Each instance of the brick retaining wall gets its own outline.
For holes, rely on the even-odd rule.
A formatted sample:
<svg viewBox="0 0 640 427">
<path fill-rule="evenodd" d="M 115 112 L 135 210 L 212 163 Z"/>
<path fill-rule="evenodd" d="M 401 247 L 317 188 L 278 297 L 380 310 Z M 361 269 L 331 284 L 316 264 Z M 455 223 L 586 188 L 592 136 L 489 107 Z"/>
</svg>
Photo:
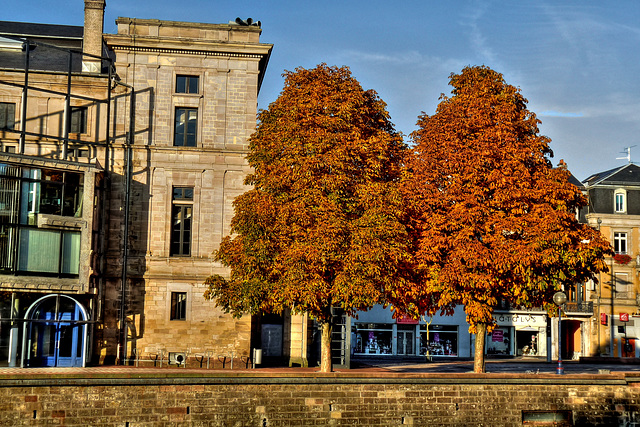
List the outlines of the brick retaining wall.
<svg viewBox="0 0 640 427">
<path fill-rule="evenodd" d="M 628 426 L 640 420 L 640 378 L 639 374 L 570 375 L 468 374 L 336 374 L 322 375 L 317 373 L 295 375 L 240 373 L 149 373 L 139 370 L 129 374 L 75 375 L 15 375 L 0 377 L 0 426 L 40 425 L 93 426 L 269 426 L 319 425 L 510 426 L 523 425 L 523 411 L 570 412 L 570 423 L 577 426 Z"/>
</svg>

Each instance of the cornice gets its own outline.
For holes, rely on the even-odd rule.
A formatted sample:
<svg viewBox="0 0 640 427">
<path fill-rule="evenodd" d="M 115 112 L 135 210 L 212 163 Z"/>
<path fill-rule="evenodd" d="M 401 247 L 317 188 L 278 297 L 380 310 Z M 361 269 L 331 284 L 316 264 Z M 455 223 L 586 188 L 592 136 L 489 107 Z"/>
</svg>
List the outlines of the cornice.
<svg viewBox="0 0 640 427">
<path fill-rule="evenodd" d="M 172 39 L 153 37 L 146 37 L 123 35 L 112 35 L 104 37 L 110 49 L 117 51 L 126 51 L 174 55 L 178 54 L 187 55 L 228 57 L 247 58 L 261 59 L 269 55 L 273 45 L 261 43 L 246 43 L 189 39 Z"/>
</svg>

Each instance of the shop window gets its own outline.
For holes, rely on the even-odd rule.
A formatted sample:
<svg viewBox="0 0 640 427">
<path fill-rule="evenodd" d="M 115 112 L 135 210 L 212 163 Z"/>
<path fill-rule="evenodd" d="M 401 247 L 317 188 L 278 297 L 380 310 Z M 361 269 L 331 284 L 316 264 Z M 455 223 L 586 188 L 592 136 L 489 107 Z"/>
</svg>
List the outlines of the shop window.
<svg viewBox="0 0 640 427">
<path fill-rule="evenodd" d="M 186 320 L 187 298 L 187 292 L 171 292 L 171 307 L 170 320 Z"/>
<path fill-rule="evenodd" d="M 199 76 L 177 75 L 176 78 L 176 93 L 184 93 L 195 94 L 199 93 Z"/>
<path fill-rule="evenodd" d="M 197 125 L 198 112 L 197 108 L 176 108 L 175 113 L 174 146 L 196 147 Z"/>
<path fill-rule="evenodd" d="M 193 187 L 176 187 L 173 189 L 172 212 L 171 245 L 170 252 L 171 256 L 190 256 L 191 252 L 192 222 L 193 200 Z"/>
<path fill-rule="evenodd" d="M 449 356 L 453 357 L 458 356 L 458 327 L 454 325 L 429 325 L 428 330 L 426 325 L 420 325 L 420 355 L 439 356 Z"/>
<path fill-rule="evenodd" d="M 512 355 L 511 342 L 512 338 L 511 335 L 512 327 L 497 327 L 492 332 L 487 334 L 486 351 L 487 355 Z"/>
<path fill-rule="evenodd" d="M 14 103 L 0 102 L 0 129 L 13 130 L 15 127 L 15 110 L 16 104 Z"/>
<path fill-rule="evenodd" d="M 625 232 L 615 232 L 614 235 L 614 250 L 616 254 L 626 254 L 627 252 L 627 233 Z"/>
<path fill-rule="evenodd" d="M 393 354 L 392 345 L 392 324 L 356 324 L 356 336 L 355 353 L 374 355 L 389 355 Z"/>
<path fill-rule="evenodd" d="M 538 346 L 539 331 L 535 328 L 527 327 L 516 331 L 516 342 L 517 352 L 519 356 L 538 356 L 540 353 L 539 344 Z"/>
</svg>

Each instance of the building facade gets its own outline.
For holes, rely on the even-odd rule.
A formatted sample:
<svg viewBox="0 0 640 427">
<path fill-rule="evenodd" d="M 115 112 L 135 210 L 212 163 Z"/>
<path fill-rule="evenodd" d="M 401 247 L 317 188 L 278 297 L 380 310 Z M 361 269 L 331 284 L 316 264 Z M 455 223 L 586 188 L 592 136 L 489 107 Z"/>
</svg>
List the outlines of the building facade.
<svg viewBox="0 0 640 427">
<path fill-rule="evenodd" d="M 584 291 L 594 308 L 593 327 L 591 334 L 591 356 L 630 357 L 638 357 L 639 353 L 635 340 L 640 337 L 639 285 L 640 249 L 640 167 L 632 163 L 593 175 L 582 182 L 590 204 L 579 214 L 582 221 L 597 229 L 611 242 L 615 255 L 606 260 L 610 272 L 600 274 L 597 284 L 589 284 Z"/>
<path fill-rule="evenodd" d="M 247 140 L 256 126 L 257 96 L 272 47 L 259 41 L 261 27 L 238 20 L 228 24 L 206 24 L 119 18 L 117 34 L 103 34 L 104 1 L 85 0 L 85 26 L 76 27 L 0 22 L 0 217 L 0 357 L 12 366 L 82 366 L 88 362 L 101 363 L 166 360 L 176 363 L 198 354 L 239 358 L 250 354 L 251 318 L 234 319 L 204 299 L 204 279 L 212 274 L 226 274 L 226 268 L 213 262 L 213 253 L 229 230 L 233 199 L 245 189 Z"/>
</svg>

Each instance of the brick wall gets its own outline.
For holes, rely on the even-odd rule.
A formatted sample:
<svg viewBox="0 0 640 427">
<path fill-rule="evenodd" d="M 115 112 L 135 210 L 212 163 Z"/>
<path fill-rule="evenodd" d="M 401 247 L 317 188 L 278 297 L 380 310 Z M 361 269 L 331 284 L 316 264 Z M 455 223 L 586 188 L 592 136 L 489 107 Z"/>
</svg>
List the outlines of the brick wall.
<svg viewBox="0 0 640 427">
<path fill-rule="evenodd" d="M 330 425 L 509 426 L 523 425 L 523 411 L 571 411 L 570 423 L 577 426 L 626 425 L 640 420 L 640 387 L 635 387 L 640 378 L 622 374 L 598 375 L 496 375 L 453 374 L 446 376 L 431 374 L 406 376 L 398 375 L 345 374 L 335 375 L 306 374 L 291 376 L 240 373 L 229 375 L 190 371 L 180 374 L 173 371 L 157 379 L 143 370 L 138 370 L 132 375 L 113 375 L 76 378 L 56 374 L 57 378 L 35 377 L 24 374 L 22 378 L 0 379 L 0 425 L 53 425 L 84 426 L 93 425 L 136 426 L 144 425 L 253 426 Z"/>
</svg>

